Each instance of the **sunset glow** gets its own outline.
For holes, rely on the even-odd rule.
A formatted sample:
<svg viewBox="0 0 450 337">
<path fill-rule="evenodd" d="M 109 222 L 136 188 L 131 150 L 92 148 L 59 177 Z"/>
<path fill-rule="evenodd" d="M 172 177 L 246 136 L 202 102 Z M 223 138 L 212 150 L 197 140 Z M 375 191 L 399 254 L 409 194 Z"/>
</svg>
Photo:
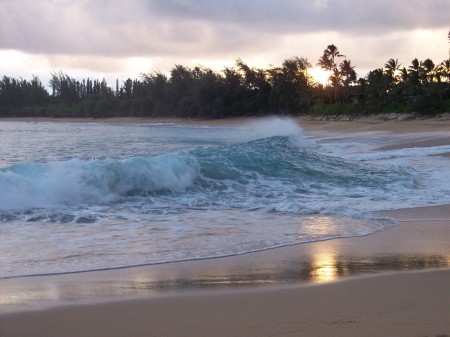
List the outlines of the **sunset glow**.
<svg viewBox="0 0 450 337">
<path fill-rule="evenodd" d="M 0 40 L 0 76 L 31 78 L 34 74 L 47 84 L 51 71 L 60 70 L 79 81 L 84 77 L 105 79 L 114 87 L 116 77 L 120 81 L 156 71 L 168 74 L 174 65 L 204 66 L 219 72 L 226 67 L 233 67 L 238 57 L 251 67 L 264 69 L 277 66 L 290 57 L 305 57 L 314 67 L 327 45 L 334 43 L 353 65 L 359 77 L 364 77 L 370 71 L 384 66 L 386 61 L 393 58 L 407 68 L 415 57 L 420 61 L 430 58 L 437 64 L 448 58 L 448 15 L 450 2 L 438 0 L 422 1 L 413 6 L 406 1 L 368 0 L 364 6 L 356 6 L 357 1 L 332 1 L 316 0 L 312 2 L 282 0 L 275 2 L 261 2 L 256 11 L 253 2 L 239 0 L 227 1 L 206 1 L 202 7 L 194 0 L 129 0 L 126 5 L 112 0 L 106 12 L 102 2 L 54 0 L 28 1 L 3 0 L 0 15 L 0 32 L 5 32 Z M 317 83 L 327 85 L 327 77 L 323 70 L 313 67 L 310 74 Z M 392 19 L 384 14 L 387 7 L 394 13 L 409 13 Z M 364 23 L 363 27 L 356 26 L 347 18 L 350 14 Z M 35 17 L 41 18 L 39 24 L 35 25 Z M 265 19 L 269 13 L 271 20 Z"/>
<path fill-rule="evenodd" d="M 325 86 L 328 84 L 328 80 L 331 73 L 331 72 L 324 70 L 319 67 L 316 67 L 308 69 L 308 72 L 311 76 L 314 81 Z"/>
</svg>

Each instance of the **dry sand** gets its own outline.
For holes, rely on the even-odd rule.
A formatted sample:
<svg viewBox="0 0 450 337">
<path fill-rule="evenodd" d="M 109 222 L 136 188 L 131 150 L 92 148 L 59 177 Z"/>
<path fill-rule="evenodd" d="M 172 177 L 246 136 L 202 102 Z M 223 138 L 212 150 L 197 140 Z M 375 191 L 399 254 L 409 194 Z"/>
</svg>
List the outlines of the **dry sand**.
<svg viewBox="0 0 450 337">
<path fill-rule="evenodd" d="M 450 114 L 447 113 L 439 117 L 431 118 L 419 118 L 407 121 L 393 120 L 384 121 L 383 116 L 372 116 L 359 118 L 349 121 L 315 121 L 308 117 L 301 117 L 297 118 L 302 127 L 311 131 L 359 132 L 370 131 L 385 131 L 399 133 L 424 132 L 437 131 L 450 131 Z M 171 123 L 187 125 L 236 125 L 261 119 L 266 117 L 241 117 L 221 119 L 205 119 L 191 118 L 187 119 L 166 117 L 124 117 L 102 118 L 61 118 L 39 117 L 25 117 L 21 118 L 0 118 L 0 121 L 50 122 L 89 123 L 133 124 L 167 123 Z"/>
<path fill-rule="evenodd" d="M 0 337 L 28 336 L 39 337 L 65 336 L 259 336 L 344 336 L 423 337 L 450 336 L 450 205 L 386 212 L 400 221 L 399 225 L 385 231 L 359 238 L 339 239 L 300 245 L 235 257 L 98 272 L 53 276 L 0 280 Z M 369 131 L 408 132 L 433 132 L 450 131 L 450 123 L 446 121 L 416 121 L 388 122 L 373 119 L 348 122 L 327 122 L 299 121 L 306 131 L 335 132 L 365 132 Z M 247 118 L 204 123 L 240 123 Z M 431 141 L 449 143 L 447 138 L 436 135 Z M 401 144 L 401 146 L 414 146 L 418 144 Z M 134 119 L 128 122 L 143 123 Z"/>
<path fill-rule="evenodd" d="M 419 118 L 411 120 L 384 120 L 382 116 L 377 116 L 361 117 L 351 121 L 316 121 L 306 117 L 299 118 L 300 123 L 304 128 L 313 131 L 355 132 L 382 131 L 396 133 L 429 132 L 436 131 L 450 131 L 450 115 L 444 114 L 443 116 L 432 118 Z"/>
</svg>

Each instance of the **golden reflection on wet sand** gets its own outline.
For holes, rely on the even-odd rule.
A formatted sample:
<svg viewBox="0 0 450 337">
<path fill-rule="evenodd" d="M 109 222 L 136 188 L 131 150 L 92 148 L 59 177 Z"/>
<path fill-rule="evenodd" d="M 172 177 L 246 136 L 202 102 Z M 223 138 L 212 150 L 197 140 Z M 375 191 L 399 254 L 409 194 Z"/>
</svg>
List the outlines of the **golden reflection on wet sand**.
<svg viewBox="0 0 450 337">
<path fill-rule="evenodd" d="M 295 284 L 320 283 L 334 281 L 340 278 L 365 273 L 373 273 L 385 271 L 410 271 L 431 268 L 450 267 L 450 256 L 384 256 L 368 257 L 340 256 L 334 251 L 328 248 L 311 255 L 306 260 L 288 260 L 276 265 L 270 264 L 265 265 L 263 260 L 259 266 L 248 266 L 245 270 L 241 269 L 237 270 L 232 267 L 217 268 L 206 271 L 194 271 L 190 273 L 167 276 L 152 274 L 152 267 L 147 268 L 146 272 L 137 274 L 133 273 L 121 279 L 89 279 L 77 278 L 69 282 L 60 280 L 59 276 L 31 277 L 15 281 L 15 279 L 0 280 L 0 312 L 4 309 L 23 306 L 31 307 L 36 303 L 57 301 L 62 302 L 70 302 L 93 298 L 112 298 L 120 296 L 133 296 L 159 294 L 172 291 L 219 289 L 224 289 L 248 286 L 258 286 L 270 284 Z"/>
<path fill-rule="evenodd" d="M 336 263 L 336 256 L 332 253 L 321 253 L 314 256 L 312 262 L 312 268 L 310 274 L 311 280 L 317 282 L 323 282 L 332 281 L 338 278 L 338 275 Z"/>
<path fill-rule="evenodd" d="M 180 292 L 194 290 L 211 290 L 280 284 L 297 285 L 328 282 L 355 275 L 397 271 L 413 271 L 433 268 L 450 268 L 450 259 L 448 241 L 450 230 L 449 221 L 404 222 L 386 231 L 359 238 L 340 239 L 304 244 L 233 257 L 157 265 L 135 268 L 50 276 L 23 277 L 6 279 L 0 279 L 0 312 L 5 311 L 29 309 L 48 304 L 73 303 L 81 300 L 100 299 L 112 299 L 122 296 L 149 296 L 173 292 Z M 333 226 L 332 220 L 323 217 L 317 225 L 329 228 Z"/>
<path fill-rule="evenodd" d="M 308 272 L 310 280 L 314 282 L 328 282 L 339 278 L 337 265 L 338 263 L 338 257 L 331 244 L 331 247 L 315 253 L 312 257 L 310 268 L 309 272 Z M 311 229 L 311 232 L 319 234 L 322 238 L 330 235 L 330 230 L 334 230 L 336 219 L 328 216 L 317 216 L 312 218 L 311 218 L 309 222 L 303 226 L 302 231 L 307 232 Z"/>
</svg>

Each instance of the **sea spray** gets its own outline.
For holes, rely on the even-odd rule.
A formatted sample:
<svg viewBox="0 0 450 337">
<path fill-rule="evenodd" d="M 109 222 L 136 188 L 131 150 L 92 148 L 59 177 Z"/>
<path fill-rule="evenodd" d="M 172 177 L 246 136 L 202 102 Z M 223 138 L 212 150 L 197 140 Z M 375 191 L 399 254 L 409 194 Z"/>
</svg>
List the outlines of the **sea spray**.
<svg viewBox="0 0 450 337">
<path fill-rule="evenodd" d="M 13 165 L 7 168 L 0 169 L 0 210 L 15 210 L 35 208 L 54 208 L 60 206 L 70 206 L 82 204 L 104 204 L 118 201 L 128 196 L 149 194 L 168 191 L 181 192 L 190 186 L 198 175 L 199 170 L 198 163 L 191 157 L 176 154 L 171 154 L 145 158 L 139 157 L 122 160 L 107 159 L 103 160 L 84 160 L 74 159 L 62 162 L 57 162 Z"/>
</svg>

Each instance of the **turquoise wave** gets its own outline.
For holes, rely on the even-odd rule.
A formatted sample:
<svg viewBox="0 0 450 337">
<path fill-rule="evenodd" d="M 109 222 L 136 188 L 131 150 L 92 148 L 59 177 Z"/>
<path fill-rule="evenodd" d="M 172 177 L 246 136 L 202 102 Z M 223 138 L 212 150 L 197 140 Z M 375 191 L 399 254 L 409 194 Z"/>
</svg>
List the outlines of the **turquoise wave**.
<svg viewBox="0 0 450 337">
<path fill-rule="evenodd" d="M 338 199 L 365 199 L 385 197 L 392 192 L 414 188 L 414 175 L 406 170 L 397 168 L 379 168 L 355 161 L 350 161 L 324 155 L 311 148 L 301 146 L 289 136 L 275 136 L 243 143 L 181 151 L 155 156 L 124 159 L 83 160 L 77 159 L 55 162 L 18 164 L 0 170 L 0 210 L 21 210 L 33 208 L 50 208 L 66 206 L 118 203 L 145 199 L 156 206 L 193 207 L 214 206 L 246 208 L 266 208 L 270 210 L 306 213 L 313 212 L 312 202 L 319 204 L 327 199 L 329 204 Z"/>
</svg>

